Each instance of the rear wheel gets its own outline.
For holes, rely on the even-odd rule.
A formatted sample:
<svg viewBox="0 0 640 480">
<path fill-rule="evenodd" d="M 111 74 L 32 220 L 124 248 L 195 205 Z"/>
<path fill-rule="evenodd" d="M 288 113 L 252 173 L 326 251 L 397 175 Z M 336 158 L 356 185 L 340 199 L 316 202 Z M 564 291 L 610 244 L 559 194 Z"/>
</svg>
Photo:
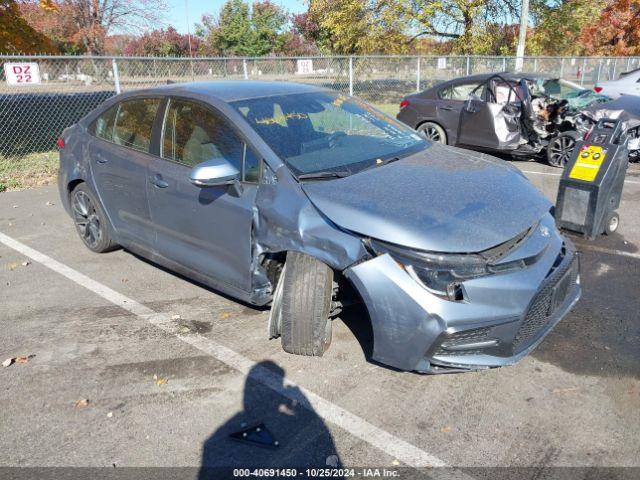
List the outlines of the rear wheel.
<svg viewBox="0 0 640 480">
<path fill-rule="evenodd" d="M 579 138 L 579 133 L 570 131 L 561 133 L 550 141 L 547 147 L 547 160 L 550 165 L 560 168 L 564 168 L 572 156 L 576 143 Z"/>
<path fill-rule="evenodd" d="M 329 318 L 333 291 L 333 271 L 327 265 L 308 255 L 296 252 L 289 252 L 281 275 L 272 307 L 272 316 L 275 323 L 279 325 L 282 346 L 285 351 L 294 354 L 310 356 L 322 356 L 329 346 L 332 338 L 331 322 Z"/>
<path fill-rule="evenodd" d="M 97 253 L 104 253 L 115 249 L 119 246 L 112 240 L 108 226 L 106 215 L 104 211 L 92 192 L 83 182 L 75 187 L 70 196 L 71 202 L 72 212 L 77 231 L 84 244 L 91 250 Z"/>
<path fill-rule="evenodd" d="M 436 123 L 432 122 L 425 122 L 417 128 L 418 133 L 428 140 L 438 143 L 447 144 L 447 136 L 445 130 L 441 126 Z"/>
</svg>

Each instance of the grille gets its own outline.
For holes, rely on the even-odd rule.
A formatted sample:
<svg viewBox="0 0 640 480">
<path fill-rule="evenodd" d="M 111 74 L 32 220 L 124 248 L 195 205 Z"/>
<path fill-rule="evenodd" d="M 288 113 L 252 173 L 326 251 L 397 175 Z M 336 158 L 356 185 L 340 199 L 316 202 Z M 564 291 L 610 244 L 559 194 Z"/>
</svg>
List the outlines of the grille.
<svg viewBox="0 0 640 480">
<path fill-rule="evenodd" d="M 443 347 L 443 344 L 449 347 L 464 344 L 473 343 L 486 340 L 490 331 L 490 327 L 482 327 L 480 328 L 472 329 L 459 332 L 452 334 L 446 338 L 436 351 L 434 355 L 439 356 L 453 355 L 457 356 L 462 355 L 474 355 L 483 353 L 482 349 L 468 350 L 461 350 L 451 351 Z"/>
<path fill-rule="evenodd" d="M 553 273 L 544 286 L 535 296 L 517 333 L 514 342 L 514 350 L 517 352 L 526 346 L 548 323 L 552 315 L 559 305 L 563 303 L 572 286 L 577 283 L 578 267 L 575 256 L 567 265 Z"/>
</svg>

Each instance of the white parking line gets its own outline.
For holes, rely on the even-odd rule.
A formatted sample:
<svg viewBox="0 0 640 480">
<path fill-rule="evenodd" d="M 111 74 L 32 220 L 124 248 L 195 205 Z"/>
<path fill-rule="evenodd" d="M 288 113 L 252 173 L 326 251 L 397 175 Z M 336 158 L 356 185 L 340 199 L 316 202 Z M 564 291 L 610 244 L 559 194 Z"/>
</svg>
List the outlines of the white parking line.
<svg viewBox="0 0 640 480">
<path fill-rule="evenodd" d="M 524 170 L 520 170 L 524 173 L 534 174 L 552 176 L 558 177 L 562 175 L 563 174 L 558 173 L 544 172 L 536 171 Z M 638 181 L 629 180 L 625 180 L 624 183 L 640 185 L 640 182 Z"/>
<path fill-rule="evenodd" d="M 336 405 L 305 388 L 297 385 L 238 353 L 216 342 L 197 333 L 181 334 L 177 332 L 177 325 L 165 314 L 156 312 L 134 300 L 123 295 L 64 264 L 0 232 L 0 242 L 72 281 L 155 326 L 213 357 L 245 375 L 251 374 L 251 378 L 259 382 L 283 396 L 301 403 L 304 407 L 315 411 L 319 416 L 343 429 L 358 438 L 409 466 L 417 468 L 448 466 L 444 461 L 433 455 L 372 424 L 360 417 Z M 447 478 L 473 478 L 459 471 L 447 472 Z M 292 386 L 296 386 L 306 398 L 308 403 L 296 394 Z"/>
</svg>

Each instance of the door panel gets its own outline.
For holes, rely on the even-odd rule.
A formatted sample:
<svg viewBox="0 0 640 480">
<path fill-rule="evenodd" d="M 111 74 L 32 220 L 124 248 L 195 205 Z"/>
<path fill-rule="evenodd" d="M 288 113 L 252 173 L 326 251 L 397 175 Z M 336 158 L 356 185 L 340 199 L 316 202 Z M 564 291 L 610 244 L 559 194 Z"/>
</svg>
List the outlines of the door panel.
<svg viewBox="0 0 640 480">
<path fill-rule="evenodd" d="M 156 158 L 150 162 L 147 189 L 152 220 L 156 231 L 155 250 L 161 255 L 199 273 L 247 291 L 251 289 L 251 261 L 252 255 L 251 232 L 253 216 L 253 207 L 256 191 L 256 185 L 243 185 L 242 192 L 237 198 L 226 186 L 199 188 L 189 182 L 190 167 L 173 162 Z"/>
<path fill-rule="evenodd" d="M 117 104 L 100 115 L 90 129 L 95 136 L 89 143 L 88 154 L 96 190 L 117 234 L 119 241 L 135 243 L 148 249 L 152 247 L 154 236 L 146 194 L 147 168 L 151 157 L 149 153 L 153 127 L 160 104 L 160 98 L 135 98 Z"/>
<path fill-rule="evenodd" d="M 151 156 L 147 154 L 130 150 L 123 147 L 98 139 L 92 139 L 89 146 L 90 163 L 97 192 L 119 238 L 143 245 L 148 248 L 152 247 L 154 235 L 146 195 L 146 187 L 147 169 Z"/>
<path fill-rule="evenodd" d="M 477 98 L 472 98 L 466 101 L 461 113 L 458 134 L 458 144 L 501 150 L 510 150 L 515 149 L 519 146 L 521 137 L 520 120 L 520 114 L 518 110 L 513 109 L 508 105 L 486 102 Z"/>
<path fill-rule="evenodd" d="M 240 139 L 224 117 L 202 104 L 187 100 L 172 98 L 168 102 L 162 130 L 160 158 L 156 156 L 149 165 L 147 189 L 151 217 L 156 233 L 155 249 L 157 253 L 194 271 L 245 291 L 251 292 L 251 277 L 253 207 L 257 186 L 245 183 L 239 190 L 227 186 L 197 187 L 189 181 L 191 168 L 204 161 L 222 157 L 242 172 L 246 150 L 244 142 Z"/>
<path fill-rule="evenodd" d="M 447 136 L 448 144 L 453 145 L 457 142 L 457 129 L 464 102 L 456 100 L 436 100 L 436 121 L 447 131 Z"/>
</svg>

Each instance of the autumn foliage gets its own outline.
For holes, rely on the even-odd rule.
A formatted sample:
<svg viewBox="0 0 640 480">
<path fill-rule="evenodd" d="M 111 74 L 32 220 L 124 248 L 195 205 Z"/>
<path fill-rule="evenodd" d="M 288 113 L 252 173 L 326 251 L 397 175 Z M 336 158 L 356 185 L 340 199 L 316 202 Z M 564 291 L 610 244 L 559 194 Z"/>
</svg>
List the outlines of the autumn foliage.
<svg viewBox="0 0 640 480">
<path fill-rule="evenodd" d="M 190 36 L 178 31 L 166 21 L 164 0 L 0 0 L 0 53 L 39 53 L 43 52 L 169 56 L 208 55 L 242 56 L 340 54 L 447 54 L 514 55 L 518 36 L 520 0 L 307 0 L 306 11 L 292 15 L 274 0 L 226 0 L 218 11 L 203 16 Z M 640 0 L 530 0 L 530 24 L 527 34 L 527 55 L 640 55 Z"/>
</svg>

